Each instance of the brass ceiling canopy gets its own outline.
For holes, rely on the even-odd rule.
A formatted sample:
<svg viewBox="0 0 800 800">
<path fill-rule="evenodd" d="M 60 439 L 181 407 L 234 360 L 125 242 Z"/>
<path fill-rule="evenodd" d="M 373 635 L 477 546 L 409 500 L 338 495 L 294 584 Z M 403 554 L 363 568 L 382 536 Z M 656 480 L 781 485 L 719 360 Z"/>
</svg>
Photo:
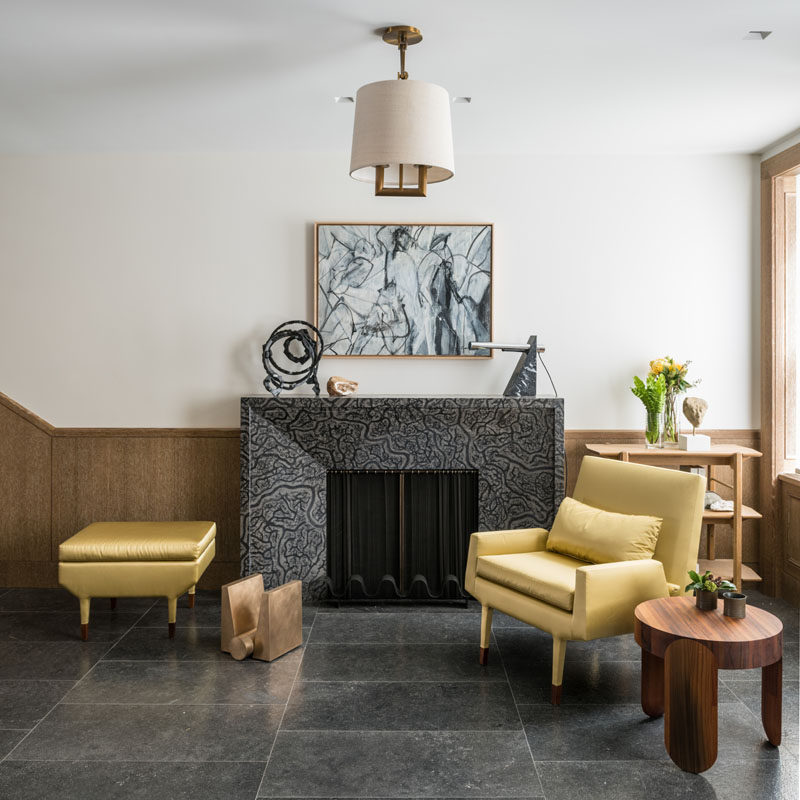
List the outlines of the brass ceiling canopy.
<svg viewBox="0 0 800 800">
<path fill-rule="evenodd" d="M 440 86 L 419 81 L 409 81 L 405 65 L 406 47 L 422 42 L 421 29 L 406 25 L 395 25 L 387 28 L 381 33 L 383 41 L 398 48 L 400 55 L 400 70 L 397 74 L 398 81 L 381 81 L 363 86 L 357 92 L 351 158 L 350 176 L 358 180 L 375 182 L 375 195 L 380 196 L 426 196 L 427 184 L 447 180 L 454 175 L 449 93 Z M 407 186 L 405 180 L 415 170 L 417 174 L 416 185 Z"/>
</svg>

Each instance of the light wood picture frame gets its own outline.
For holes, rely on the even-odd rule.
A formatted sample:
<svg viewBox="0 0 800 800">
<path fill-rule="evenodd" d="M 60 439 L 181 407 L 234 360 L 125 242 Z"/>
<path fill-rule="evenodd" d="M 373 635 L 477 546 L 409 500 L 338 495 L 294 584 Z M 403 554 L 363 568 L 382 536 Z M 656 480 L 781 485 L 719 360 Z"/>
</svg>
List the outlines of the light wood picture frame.
<svg viewBox="0 0 800 800">
<path fill-rule="evenodd" d="M 492 358 L 492 351 L 469 349 L 469 342 L 492 340 L 494 227 L 492 223 L 316 223 L 314 231 L 314 323 L 324 339 L 323 357 L 418 358 Z"/>
</svg>

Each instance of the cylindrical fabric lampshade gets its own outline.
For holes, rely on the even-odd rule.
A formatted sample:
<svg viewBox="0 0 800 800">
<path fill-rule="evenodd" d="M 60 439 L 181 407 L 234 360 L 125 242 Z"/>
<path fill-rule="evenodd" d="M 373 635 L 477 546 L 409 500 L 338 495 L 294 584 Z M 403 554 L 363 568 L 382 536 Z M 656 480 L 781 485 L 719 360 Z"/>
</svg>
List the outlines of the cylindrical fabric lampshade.
<svg viewBox="0 0 800 800">
<path fill-rule="evenodd" d="M 407 80 L 388 80 L 367 84 L 357 91 L 351 157 L 350 176 L 358 180 L 371 182 L 375 180 L 375 166 L 386 166 L 384 178 L 386 185 L 398 185 L 399 164 L 404 165 L 404 182 L 413 182 L 418 164 L 428 166 L 427 182 L 431 183 L 447 180 L 454 175 L 454 167 L 449 95 L 445 88 L 426 82 Z"/>
</svg>

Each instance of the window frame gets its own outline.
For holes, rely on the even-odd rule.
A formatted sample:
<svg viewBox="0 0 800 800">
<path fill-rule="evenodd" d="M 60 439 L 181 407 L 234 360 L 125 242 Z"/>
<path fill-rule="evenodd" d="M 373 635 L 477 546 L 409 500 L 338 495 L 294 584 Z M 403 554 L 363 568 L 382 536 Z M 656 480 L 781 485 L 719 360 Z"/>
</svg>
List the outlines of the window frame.
<svg viewBox="0 0 800 800">
<path fill-rule="evenodd" d="M 783 559 L 783 543 L 779 528 L 779 495 L 778 476 L 787 470 L 786 434 L 788 421 L 786 411 L 786 375 L 785 371 L 787 318 L 785 282 L 787 278 L 784 221 L 784 177 L 800 174 L 800 143 L 761 163 L 761 448 L 763 455 L 761 460 L 760 503 L 763 515 L 760 540 L 760 565 L 765 590 L 770 594 L 780 594 Z"/>
</svg>

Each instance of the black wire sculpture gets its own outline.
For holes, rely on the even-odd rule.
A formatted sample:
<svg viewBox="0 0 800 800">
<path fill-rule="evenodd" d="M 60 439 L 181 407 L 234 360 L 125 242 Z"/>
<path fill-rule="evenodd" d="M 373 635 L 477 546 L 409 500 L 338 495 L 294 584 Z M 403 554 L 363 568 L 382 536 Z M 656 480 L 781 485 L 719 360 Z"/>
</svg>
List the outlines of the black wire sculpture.
<svg viewBox="0 0 800 800">
<path fill-rule="evenodd" d="M 304 383 L 310 384 L 318 397 L 320 393 L 317 371 L 324 345 L 320 331 L 308 322 L 300 320 L 292 320 L 279 325 L 272 333 L 262 348 L 262 360 L 267 376 L 263 382 L 264 386 L 274 397 L 278 397 L 283 389 L 292 389 Z"/>
</svg>

